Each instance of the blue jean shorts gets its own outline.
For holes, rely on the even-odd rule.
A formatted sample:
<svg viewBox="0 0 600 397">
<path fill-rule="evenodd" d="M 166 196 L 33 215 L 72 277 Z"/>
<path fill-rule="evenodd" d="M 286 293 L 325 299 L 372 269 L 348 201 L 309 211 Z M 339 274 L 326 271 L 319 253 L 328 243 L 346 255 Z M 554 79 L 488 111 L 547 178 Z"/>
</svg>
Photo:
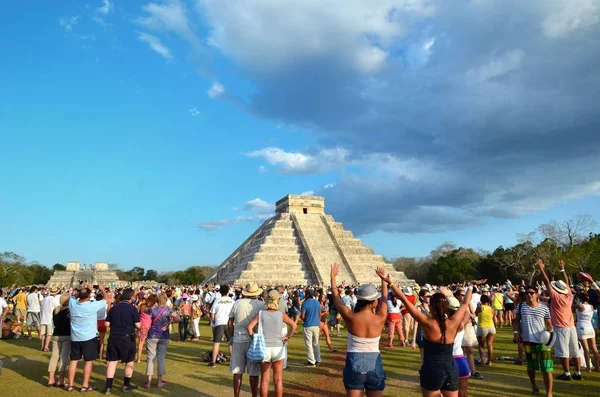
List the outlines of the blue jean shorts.
<svg viewBox="0 0 600 397">
<path fill-rule="evenodd" d="M 343 373 L 343 379 L 345 390 L 384 390 L 386 376 L 383 368 L 381 356 L 379 352 L 360 353 L 354 353 L 348 352 L 346 358 L 346 364 Z"/>
</svg>

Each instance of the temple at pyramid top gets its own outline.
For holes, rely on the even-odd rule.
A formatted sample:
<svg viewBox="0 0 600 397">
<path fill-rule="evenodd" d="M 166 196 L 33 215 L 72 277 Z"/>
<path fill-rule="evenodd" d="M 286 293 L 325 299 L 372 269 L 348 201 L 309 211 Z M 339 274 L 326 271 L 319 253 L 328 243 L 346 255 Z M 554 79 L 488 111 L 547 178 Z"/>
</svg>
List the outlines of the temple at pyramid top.
<svg viewBox="0 0 600 397">
<path fill-rule="evenodd" d="M 413 285 L 413 281 L 406 278 L 403 272 L 396 271 L 391 264 L 386 263 L 383 257 L 375 254 L 371 248 L 366 246 L 340 223 L 335 221 L 332 216 L 325 214 L 324 197 L 314 196 L 288 195 L 277 201 L 275 215 L 267 220 L 202 282 L 244 286 L 250 282 L 256 282 L 262 285 L 329 285 L 329 273 L 331 264 L 336 263 L 340 264 L 340 274 L 337 279 L 347 285 L 358 285 L 364 283 L 380 283 L 379 279 L 375 273 L 376 266 L 384 266 L 392 275 L 392 281 L 405 285 Z"/>
</svg>

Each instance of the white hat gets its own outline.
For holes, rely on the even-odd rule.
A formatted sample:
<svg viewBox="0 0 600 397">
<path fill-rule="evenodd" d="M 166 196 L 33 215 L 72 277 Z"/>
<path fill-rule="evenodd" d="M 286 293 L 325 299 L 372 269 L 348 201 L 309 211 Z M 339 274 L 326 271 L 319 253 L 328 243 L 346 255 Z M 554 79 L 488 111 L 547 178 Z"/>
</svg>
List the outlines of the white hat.
<svg viewBox="0 0 600 397">
<path fill-rule="evenodd" d="M 409 286 L 405 286 L 407 287 L 404 287 L 402 291 L 403 291 L 404 294 L 408 296 L 412 296 L 413 294 L 412 288 Z"/>
<path fill-rule="evenodd" d="M 381 296 L 381 294 L 373 284 L 362 284 L 358 289 L 356 294 L 357 300 L 373 301 L 379 299 Z"/>
<path fill-rule="evenodd" d="M 199 297 L 196 295 L 192 295 L 191 297 L 191 301 L 198 301 Z"/>
<path fill-rule="evenodd" d="M 460 308 L 460 303 L 457 298 L 456 298 L 453 296 L 448 296 L 447 298 L 446 296 L 448 307 L 452 310 L 458 310 L 459 306 Z"/>
<path fill-rule="evenodd" d="M 555 333 L 547 331 L 544 331 L 541 336 L 540 339 L 541 343 L 544 345 L 545 349 L 551 349 L 554 345 L 556 341 Z"/>
<path fill-rule="evenodd" d="M 566 285 L 564 281 L 560 280 L 556 281 L 552 281 L 551 284 L 552 288 L 554 289 L 558 292 L 562 294 L 568 294 L 569 290 L 568 286 Z"/>
<path fill-rule="evenodd" d="M 221 290 L 220 289 L 220 284 L 219 286 L 218 284 L 214 286 L 214 289 L 217 291 Z"/>
</svg>

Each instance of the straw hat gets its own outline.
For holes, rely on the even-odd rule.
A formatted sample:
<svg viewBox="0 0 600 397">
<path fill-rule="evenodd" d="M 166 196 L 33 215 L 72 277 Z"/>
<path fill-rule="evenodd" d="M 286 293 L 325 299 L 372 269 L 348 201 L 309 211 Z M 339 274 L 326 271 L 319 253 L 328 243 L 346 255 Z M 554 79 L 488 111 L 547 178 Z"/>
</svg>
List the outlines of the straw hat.
<svg viewBox="0 0 600 397">
<path fill-rule="evenodd" d="M 259 287 L 257 283 L 253 282 L 248 284 L 247 284 L 245 288 L 242 291 L 242 295 L 248 297 L 252 297 L 261 295 L 263 293 L 263 289 Z"/>
<path fill-rule="evenodd" d="M 357 292 L 355 295 L 358 300 L 373 301 L 379 299 L 381 296 L 381 294 L 376 288 L 373 284 L 364 284 L 359 287 Z"/>
<path fill-rule="evenodd" d="M 53 295 L 57 294 L 59 291 L 59 289 L 55 286 L 54 286 L 49 289 L 49 293 Z"/>
<path fill-rule="evenodd" d="M 70 294 L 66 293 L 62 295 L 61 294 L 60 302 L 61 306 L 65 306 L 68 302 L 71 296 Z"/>
<path fill-rule="evenodd" d="M 407 287 L 404 287 L 402 291 L 403 291 L 404 295 L 408 296 L 412 296 L 413 295 L 413 291 L 411 287 L 409 286 L 405 286 Z"/>
<path fill-rule="evenodd" d="M 564 281 L 560 280 L 556 281 L 552 281 L 551 284 L 552 288 L 561 294 L 565 294 L 564 295 L 568 294 L 569 290 L 568 286 L 566 285 Z"/>
</svg>

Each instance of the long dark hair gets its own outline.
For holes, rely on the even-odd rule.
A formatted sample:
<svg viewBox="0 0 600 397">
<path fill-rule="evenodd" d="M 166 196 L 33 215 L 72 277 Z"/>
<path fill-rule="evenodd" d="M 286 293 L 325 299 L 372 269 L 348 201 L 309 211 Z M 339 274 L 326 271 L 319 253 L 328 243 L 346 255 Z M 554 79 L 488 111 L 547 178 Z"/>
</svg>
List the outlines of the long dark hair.
<svg viewBox="0 0 600 397">
<path fill-rule="evenodd" d="M 442 338 L 442 344 L 446 344 L 446 325 L 445 320 L 450 316 L 447 299 L 445 295 L 441 293 L 436 293 L 431 297 L 430 304 L 430 311 L 432 318 L 436 320 L 439 326 L 441 332 Z"/>
<path fill-rule="evenodd" d="M 354 308 L 353 312 L 356 313 L 357 313 L 363 310 L 375 301 L 359 300 L 358 300 Z"/>
</svg>

